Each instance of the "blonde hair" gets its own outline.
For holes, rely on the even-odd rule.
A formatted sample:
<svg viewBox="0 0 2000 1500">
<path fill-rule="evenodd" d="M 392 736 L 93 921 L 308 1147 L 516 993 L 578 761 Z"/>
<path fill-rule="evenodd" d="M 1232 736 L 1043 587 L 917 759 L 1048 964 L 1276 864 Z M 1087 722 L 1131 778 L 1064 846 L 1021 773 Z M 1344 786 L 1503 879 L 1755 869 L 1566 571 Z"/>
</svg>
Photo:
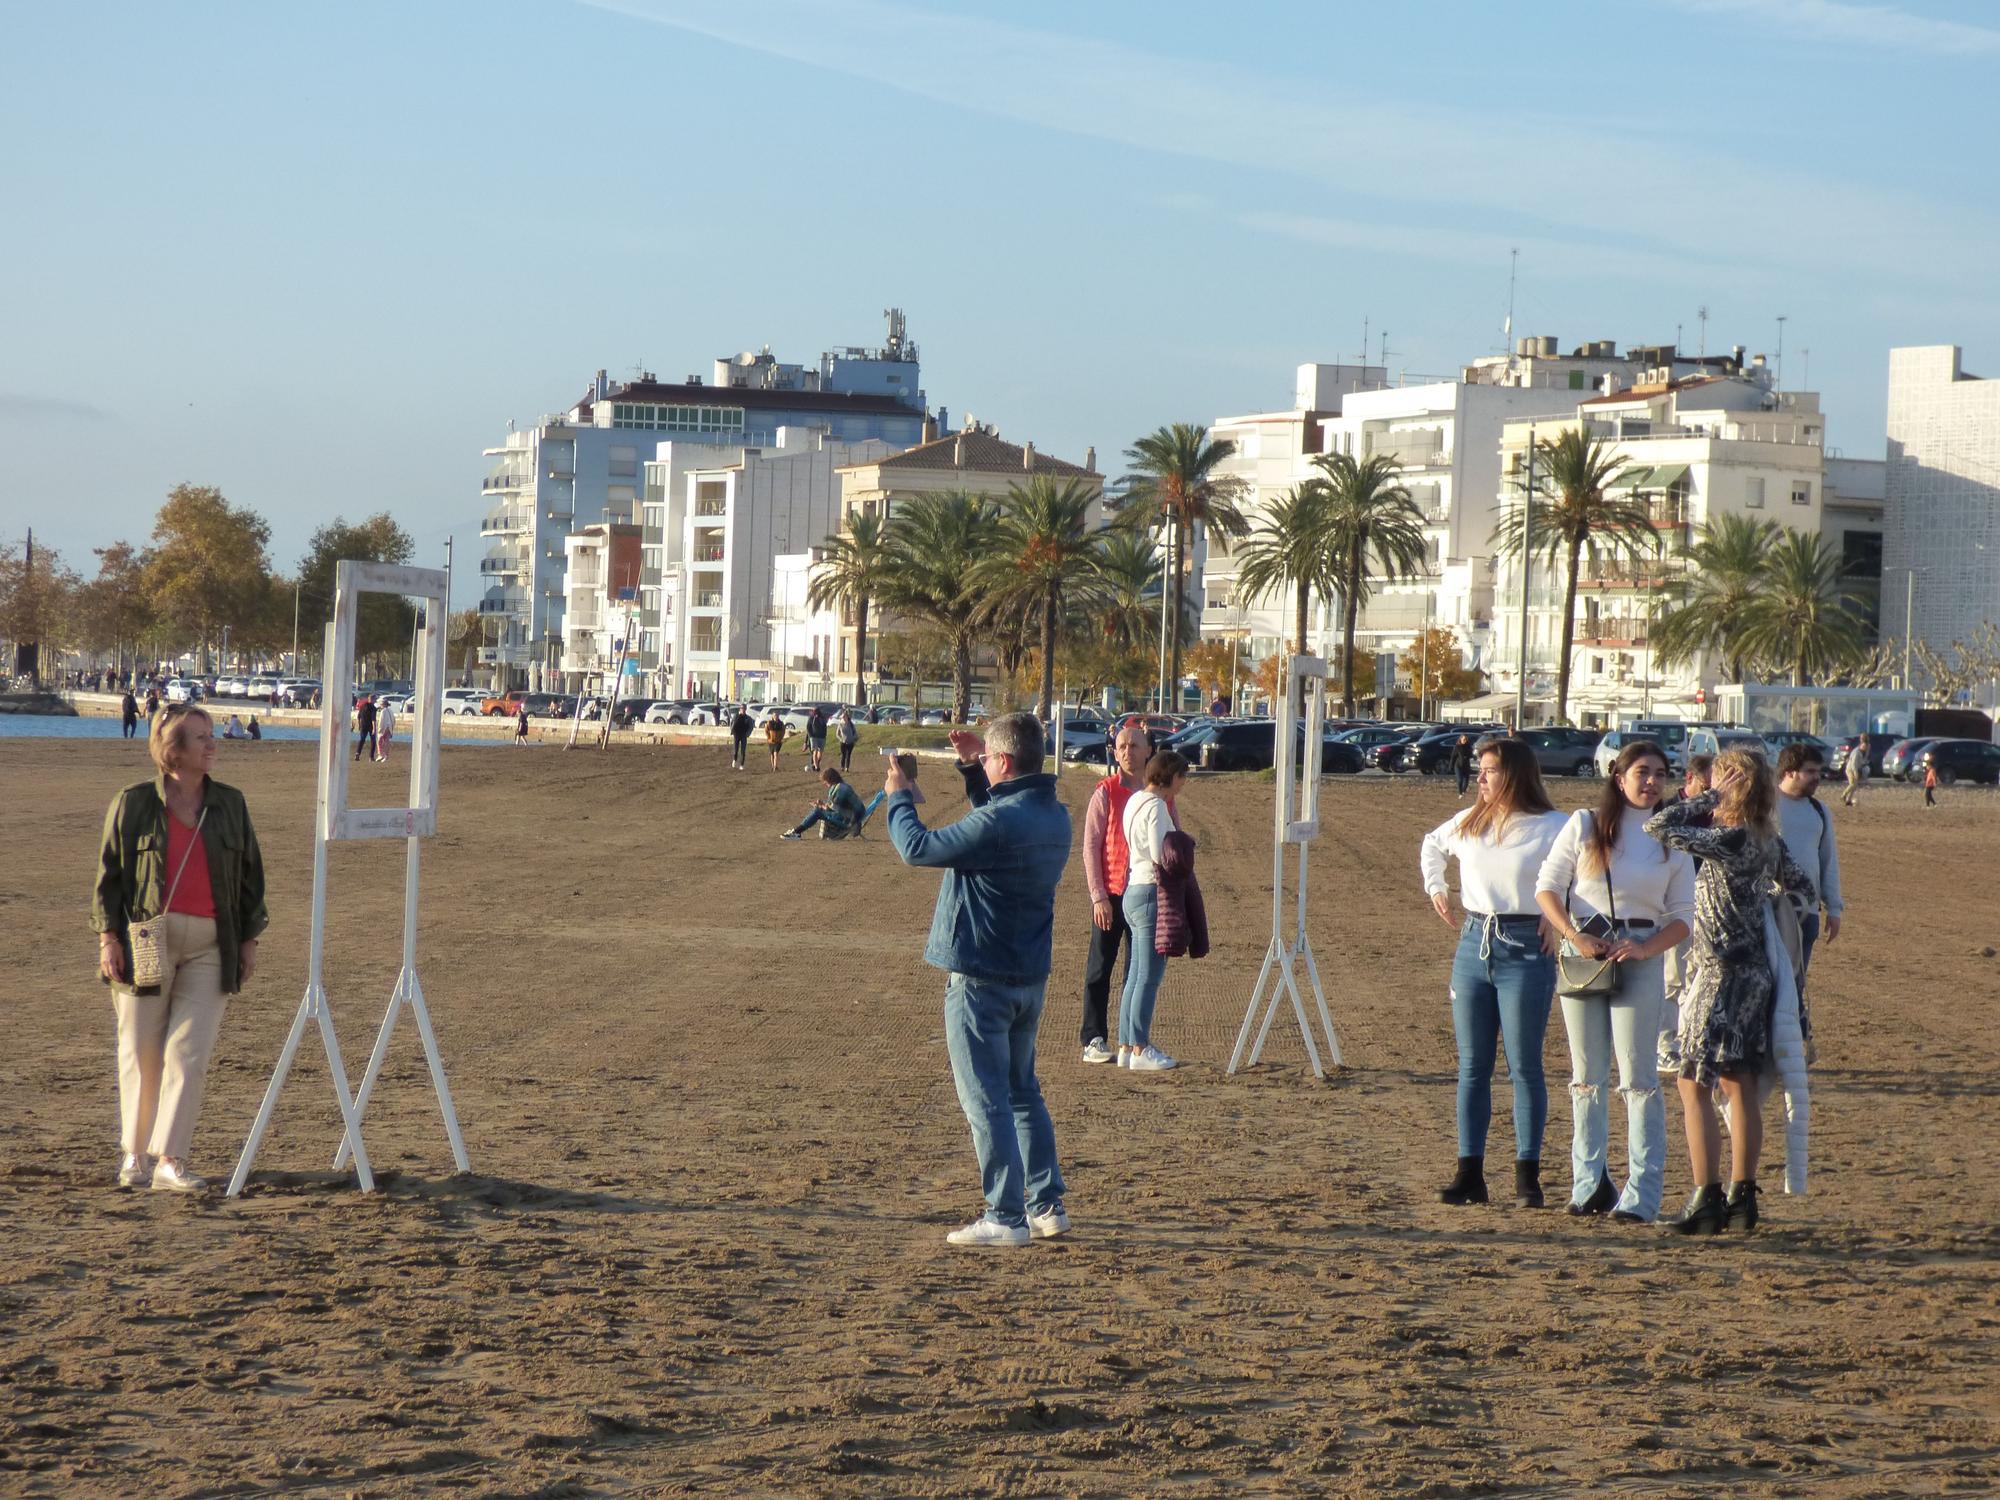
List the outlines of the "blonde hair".
<svg viewBox="0 0 2000 1500">
<path fill-rule="evenodd" d="M 181 726 L 197 718 L 208 724 L 213 732 L 213 718 L 205 709 L 190 705 L 170 705 L 154 715 L 148 738 L 149 752 L 157 768 L 165 775 L 176 774 L 185 751 L 185 737 Z"/>
<path fill-rule="evenodd" d="M 1727 826 L 1743 827 L 1765 841 L 1777 837 L 1775 778 L 1769 765 L 1761 755 L 1745 749 L 1729 749 L 1715 757 L 1711 786 L 1721 789 L 1714 816 L 1717 823 Z"/>
</svg>

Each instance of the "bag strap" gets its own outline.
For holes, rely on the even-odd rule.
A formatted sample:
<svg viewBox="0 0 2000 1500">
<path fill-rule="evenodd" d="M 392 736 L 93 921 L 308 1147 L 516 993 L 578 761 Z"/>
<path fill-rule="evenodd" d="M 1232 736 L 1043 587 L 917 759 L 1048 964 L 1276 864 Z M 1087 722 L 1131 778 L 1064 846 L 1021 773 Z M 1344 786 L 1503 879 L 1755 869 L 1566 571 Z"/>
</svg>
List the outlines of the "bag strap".
<svg viewBox="0 0 2000 1500">
<path fill-rule="evenodd" d="M 168 911 L 195 846 L 192 839 L 183 855 L 169 888 L 167 896 L 162 908 L 162 917 Z M 205 804 L 194 828 L 194 839 L 199 839 L 208 809 Z M 167 816 L 171 819 L 172 815 L 171 811 L 167 809 Z"/>
<path fill-rule="evenodd" d="M 1605 862 L 1604 876 L 1608 898 L 1609 912 L 1609 919 L 1615 927 L 1617 921 L 1615 903 L 1615 888 L 1611 878 L 1609 858 Z M 1576 881 L 1573 865 L 1573 872 L 1565 899 L 1565 912 L 1569 915 L 1572 926 L 1576 926 L 1571 902 L 1573 897 Z M 1596 826 L 1596 815 L 1594 811 L 1589 811 L 1585 814 L 1590 818 L 1590 826 L 1594 830 Z M 1581 859 L 1581 850 L 1578 856 L 1579 863 Z"/>
</svg>

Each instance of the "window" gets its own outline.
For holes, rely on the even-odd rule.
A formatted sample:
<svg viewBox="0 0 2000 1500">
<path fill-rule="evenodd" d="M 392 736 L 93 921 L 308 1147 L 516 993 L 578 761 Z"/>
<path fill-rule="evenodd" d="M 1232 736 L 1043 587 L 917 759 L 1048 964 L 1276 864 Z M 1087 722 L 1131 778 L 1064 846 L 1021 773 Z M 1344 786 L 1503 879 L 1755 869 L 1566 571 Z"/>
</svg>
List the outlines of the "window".
<svg viewBox="0 0 2000 1500">
<path fill-rule="evenodd" d="M 1746 509 L 1764 509 L 1766 480 L 1761 477 L 1751 477 L 1746 482 Z"/>
<path fill-rule="evenodd" d="M 614 446 L 609 449 L 608 470 L 611 477 L 637 478 L 637 449 L 629 446 Z"/>
<path fill-rule="evenodd" d="M 1568 387 L 1571 391 L 1586 389 L 1586 372 L 1580 369 L 1568 371 Z"/>
<path fill-rule="evenodd" d="M 1791 500 L 1794 505 L 1809 506 L 1812 502 L 1812 486 L 1810 480 L 1794 480 L 1791 486 Z"/>
</svg>

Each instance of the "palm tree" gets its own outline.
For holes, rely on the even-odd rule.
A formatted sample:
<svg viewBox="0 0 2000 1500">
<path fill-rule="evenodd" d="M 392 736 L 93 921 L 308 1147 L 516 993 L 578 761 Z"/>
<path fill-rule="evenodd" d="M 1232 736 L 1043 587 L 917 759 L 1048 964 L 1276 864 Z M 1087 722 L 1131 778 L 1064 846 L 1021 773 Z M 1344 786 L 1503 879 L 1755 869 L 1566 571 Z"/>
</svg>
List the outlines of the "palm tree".
<svg viewBox="0 0 2000 1500">
<path fill-rule="evenodd" d="M 1594 563 L 1603 558 L 1634 559 L 1658 553 L 1659 539 L 1646 505 L 1609 490 L 1627 463 L 1578 427 L 1569 427 L 1555 441 L 1541 440 L 1535 445 L 1539 472 L 1534 494 L 1524 495 L 1522 505 L 1506 507 L 1492 538 L 1500 555 L 1521 559 L 1524 569 L 1537 555 L 1553 566 L 1559 559 L 1566 568 L 1556 712 L 1556 719 L 1567 723 L 1567 701 L 1572 669 L 1572 635 L 1581 560 L 1586 556 Z M 1533 509 L 1531 537 L 1526 528 L 1529 506 Z"/>
<path fill-rule="evenodd" d="M 1012 486 L 1001 501 L 992 550 L 975 572 L 975 582 L 988 592 L 985 607 L 989 618 L 1014 611 L 1033 612 L 1040 630 L 1041 680 L 1037 711 L 1045 721 L 1052 720 L 1057 632 L 1067 604 L 1086 604 L 1099 590 L 1099 541 L 1090 516 L 1098 501 L 1098 490 L 1075 479 L 1059 480 L 1045 474 Z"/>
<path fill-rule="evenodd" d="M 1343 717 L 1352 717 L 1355 706 L 1354 671 L 1355 637 L 1359 608 L 1372 593 L 1371 569 L 1390 578 L 1422 572 L 1430 556 L 1423 515 L 1399 479 L 1399 466 L 1390 455 L 1376 454 L 1357 462 L 1350 454 L 1340 453 L 1315 456 L 1313 463 L 1325 477 L 1327 538 L 1334 577 L 1343 597 Z"/>
<path fill-rule="evenodd" d="M 1169 682 L 1178 683 L 1185 604 L 1184 569 L 1188 544 L 1198 530 L 1217 540 L 1245 535 L 1249 527 L 1237 504 L 1244 487 L 1240 478 L 1216 471 L 1235 453 L 1235 443 L 1226 439 L 1211 440 L 1204 426 L 1181 423 L 1162 427 L 1129 447 L 1126 456 L 1133 469 L 1127 481 L 1121 518 L 1130 526 L 1165 529 L 1168 536 L 1168 564 L 1172 594 L 1169 639 Z"/>
<path fill-rule="evenodd" d="M 885 567 L 879 598 L 887 606 L 931 624 L 949 643 L 953 665 L 953 721 L 963 723 L 969 717 L 973 647 L 980 631 L 981 601 L 975 573 L 992 549 L 996 511 L 987 500 L 959 491 L 916 496 L 900 503 L 884 529 Z"/>
<path fill-rule="evenodd" d="M 851 515 L 845 533 L 828 536 L 822 544 L 822 559 L 812 575 L 806 597 L 809 608 L 824 609 L 839 605 L 852 606 L 856 616 L 856 705 L 865 705 L 870 601 L 879 597 L 886 577 L 887 557 L 881 517 L 871 511 Z"/>
<path fill-rule="evenodd" d="M 1158 638 L 1164 577 L 1159 549 L 1149 535 L 1110 528 L 1103 536 L 1099 556 L 1100 583 L 1105 595 L 1099 612 L 1105 639 L 1116 645 L 1135 650 Z"/>
<path fill-rule="evenodd" d="M 1654 661 L 1665 667 L 1691 661 L 1700 652 L 1716 652 L 1724 658 L 1731 681 L 1741 683 L 1745 679 L 1747 664 L 1741 642 L 1748 607 L 1757 598 L 1768 554 L 1779 529 L 1772 521 L 1727 513 L 1713 520 L 1684 552 L 1690 575 L 1672 591 L 1675 607 L 1650 634 Z"/>
<path fill-rule="evenodd" d="M 1309 621 L 1310 593 L 1315 586 L 1328 595 L 1340 584 L 1331 545 L 1329 485 L 1324 479 L 1309 479 L 1293 487 L 1271 505 L 1242 546 L 1236 549 L 1237 567 L 1235 586 L 1239 599 L 1261 598 L 1287 586 L 1296 588 L 1294 640 L 1305 642 Z"/>
<path fill-rule="evenodd" d="M 1786 529 L 1769 551 L 1756 598 L 1746 607 L 1740 647 L 1746 655 L 1783 665 L 1791 674 L 1794 687 L 1858 662 L 1867 652 L 1867 629 L 1853 608 L 1854 592 L 1841 576 L 1843 561 L 1840 551 L 1823 535 Z"/>
</svg>

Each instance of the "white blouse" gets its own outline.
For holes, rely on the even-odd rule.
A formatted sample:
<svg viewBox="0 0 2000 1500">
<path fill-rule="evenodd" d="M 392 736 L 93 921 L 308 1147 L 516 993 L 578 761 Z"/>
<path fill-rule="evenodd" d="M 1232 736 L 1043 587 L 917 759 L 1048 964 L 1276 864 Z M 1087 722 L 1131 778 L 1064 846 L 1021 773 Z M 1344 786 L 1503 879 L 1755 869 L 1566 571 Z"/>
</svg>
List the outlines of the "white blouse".
<svg viewBox="0 0 2000 1500">
<path fill-rule="evenodd" d="M 1490 915 L 1539 915 L 1535 897 L 1538 876 L 1567 819 L 1559 812 L 1513 814 L 1474 838 L 1458 831 L 1470 811 L 1461 811 L 1423 837 L 1419 865 L 1427 894 L 1447 891 L 1445 875 L 1448 856 L 1458 859 L 1461 902 L 1467 911 Z"/>
<path fill-rule="evenodd" d="M 1610 862 L 1610 891 L 1604 873 L 1585 866 L 1583 861 L 1595 812 L 1579 810 L 1565 823 L 1539 873 L 1536 888 L 1566 898 L 1576 921 L 1581 922 L 1593 914 L 1610 915 L 1613 902 L 1618 920 L 1649 920 L 1661 928 L 1677 921 L 1693 924 L 1695 871 L 1691 857 L 1679 850 L 1669 851 L 1643 830 L 1651 812 L 1626 805 L 1623 809 L 1619 837 Z"/>
<path fill-rule="evenodd" d="M 1123 813 L 1122 827 L 1129 852 L 1128 886 L 1155 885 L 1158 881 L 1157 866 L 1163 852 L 1165 834 L 1177 829 L 1172 811 L 1163 797 L 1150 789 L 1141 789 L 1128 799 Z"/>
</svg>

